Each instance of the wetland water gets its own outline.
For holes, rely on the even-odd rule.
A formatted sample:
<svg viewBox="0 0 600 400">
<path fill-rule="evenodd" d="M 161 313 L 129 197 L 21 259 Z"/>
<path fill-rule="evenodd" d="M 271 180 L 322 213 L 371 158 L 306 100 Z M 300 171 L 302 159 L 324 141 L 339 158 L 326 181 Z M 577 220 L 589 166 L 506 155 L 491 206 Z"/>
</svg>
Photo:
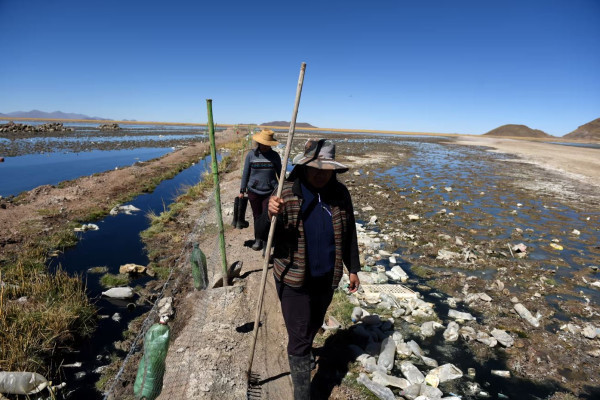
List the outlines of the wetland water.
<svg viewBox="0 0 600 400">
<path fill-rule="evenodd" d="M 77 350 L 66 355 L 65 364 L 81 362 L 83 366 L 76 368 L 63 368 L 62 372 L 68 383 L 68 391 L 72 391 L 69 398 L 82 399 L 101 399 L 102 395 L 93 387 L 100 374 L 95 369 L 110 363 L 112 354 L 116 351 L 113 345 L 115 341 L 122 340 L 122 333 L 127 329 L 129 321 L 151 309 L 147 303 L 136 304 L 136 298 L 127 301 L 106 298 L 101 296 L 101 292 L 106 289 L 101 286 L 99 281 L 102 274 L 88 273 L 89 269 L 95 267 L 107 267 L 109 273 L 118 274 L 120 266 L 129 263 L 147 266 L 148 258 L 139 234 L 149 227 L 148 213 L 160 214 L 177 196 L 185 191 L 187 187 L 197 184 L 201 179 L 203 172 L 211 168 L 211 157 L 209 156 L 202 161 L 178 174 L 177 176 L 158 185 L 152 193 L 140 195 L 128 203 L 141 210 L 128 215 L 121 213 L 114 216 L 108 216 L 100 221 L 89 221 L 99 225 L 99 230 L 80 233 L 80 240 L 77 245 L 50 261 L 51 269 L 59 266 L 71 274 L 81 274 L 86 284 L 89 296 L 95 300 L 99 316 L 97 328 L 92 338 L 81 344 Z M 150 278 L 143 276 L 129 282 L 131 287 L 145 284 Z M 113 318 L 117 312 L 120 318 Z"/>
<path fill-rule="evenodd" d="M 524 347 L 513 351 L 472 349 L 463 342 L 446 343 L 439 331 L 434 337 L 423 339 L 400 319 L 396 328 L 418 342 L 425 351 L 440 363 L 454 363 L 464 372 L 474 367 L 478 375 L 443 387 L 444 393 L 459 393 L 467 400 L 481 397 L 470 391 L 469 385 L 476 382 L 493 398 L 530 399 L 546 398 L 556 391 L 567 391 L 578 384 L 589 388 L 580 398 L 598 399 L 599 389 L 587 378 L 597 370 L 597 361 L 585 353 L 594 349 L 594 341 L 588 341 L 579 334 L 565 337 L 561 326 L 567 323 L 582 326 L 588 322 L 598 326 L 600 291 L 584 283 L 600 279 L 600 273 L 595 269 L 600 263 L 600 210 L 597 201 L 570 195 L 567 188 L 574 183 L 558 175 L 521 162 L 509 155 L 487 152 L 483 148 L 453 145 L 434 138 L 363 138 L 347 138 L 338 154 L 398 154 L 374 168 L 356 166 L 361 175 L 345 177 L 350 186 L 359 220 L 368 221 L 373 214 L 377 214 L 378 224 L 372 227 L 385 242 L 385 250 L 399 254 L 399 263 L 410 275 L 408 285 L 433 304 L 444 325 L 448 322 L 448 297 L 463 298 L 467 293 L 488 292 L 493 299 L 489 306 L 467 305 L 458 300 L 457 310 L 473 313 L 480 324 L 475 328 L 487 330 L 499 326 L 524 339 Z M 503 303 L 515 295 L 535 312 L 541 310 L 543 328 L 536 330 L 512 316 L 510 303 Z M 436 256 L 441 248 L 460 254 L 460 258 L 443 262 Z M 529 380 L 522 377 L 528 368 L 529 376 L 545 376 L 535 371 L 559 371 L 550 379 Z M 508 289 L 507 294 L 497 295 L 489 286 L 497 279 L 501 279 Z M 527 352 L 553 354 L 546 359 L 534 358 L 531 366 L 527 366 Z M 521 243 L 527 246 L 527 255 L 513 254 L 508 247 Z M 491 369 L 510 370 L 512 378 L 508 379 L 490 375 Z M 375 263 L 389 270 L 392 266 L 385 257 Z M 552 248 L 552 244 L 561 246 L 562 250 Z M 419 219 L 409 219 L 408 215 L 416 215 Z M 578 364 L 581 368 L 563 367 Z M 423 275 L 424 268 L 432 272 Z"/>
</svg>

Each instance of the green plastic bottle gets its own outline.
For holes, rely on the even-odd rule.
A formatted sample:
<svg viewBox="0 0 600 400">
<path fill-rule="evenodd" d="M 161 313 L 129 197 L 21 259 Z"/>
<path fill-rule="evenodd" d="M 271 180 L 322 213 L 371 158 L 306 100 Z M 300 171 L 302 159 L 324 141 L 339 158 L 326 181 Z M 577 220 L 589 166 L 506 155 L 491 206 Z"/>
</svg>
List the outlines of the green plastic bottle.
<svg viewBox="0 0 600 400">
<path fill-rule="evenodd" d="M 194 286 L 196 290 L 205 290 L 208 286 L 208 278 L 206 257 L 199 247 L 197 243 L 194 243 L 192 252 L 190 258 L 191 263 Z"/>
<path fill-rule="evenodd" d="M 165 370 L 165 361 L 169 345 L 170 331 L 167 324 L 160 322 L 152 325 L 147 332 L 144 339 L 144 353 L 140 361 L 134 386 L 134 392 L 136 399 L 153 400 L 158 397 L 162 389 L 163 381 L 163 377 Z"/>
</svg>

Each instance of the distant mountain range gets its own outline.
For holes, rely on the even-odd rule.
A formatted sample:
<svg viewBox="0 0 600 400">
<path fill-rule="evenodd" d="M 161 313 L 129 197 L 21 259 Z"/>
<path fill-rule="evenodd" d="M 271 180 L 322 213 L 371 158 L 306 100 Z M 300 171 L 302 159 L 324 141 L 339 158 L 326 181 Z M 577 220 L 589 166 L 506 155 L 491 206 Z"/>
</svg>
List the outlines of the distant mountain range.
<svg viewBox="0 0 600 400">
<path fill-rule="evenodd" d="M 50 112 L 51 113 L 38 110 L 33 110 L 29 111 L 19 111 L 7 113 L 6 114 L 0 113 L 0 117 L 11 118 L 29 118 L 52 119 L 68 119 L 91 120 L 113 120 L 108 118 L 92 116 L 92 117 L 86 115 L 74 113 L 65 113 L 60 111 Z"/>
<path fill-rule="evenodd" d="M 287 127 L 291 126 L 289 121 L 271 121 L 273 122 L 268 122 L 260 124 L 260 126 L 278 126 Z M 308 123 L 298 122 L 294 125 L 297 127 L 310 128 L 318 128 Z"/>
</svg>

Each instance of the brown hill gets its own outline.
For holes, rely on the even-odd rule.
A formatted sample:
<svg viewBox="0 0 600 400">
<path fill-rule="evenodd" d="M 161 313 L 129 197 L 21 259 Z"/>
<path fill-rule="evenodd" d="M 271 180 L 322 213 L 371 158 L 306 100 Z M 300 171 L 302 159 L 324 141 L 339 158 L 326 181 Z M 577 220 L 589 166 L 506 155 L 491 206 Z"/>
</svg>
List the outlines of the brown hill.
<svg viewBox="0 0 600 400">
<path fill-rule="evenodd" d="M 286 121 L 271 121 L 273 122 L 268 122 L 260 124 L 260 126 L 277 126 L 288 127 L 290 126 L 290 122 Z M 310 128 L 318 128 L 308 123 L 297 122 L 295 126 L 297 127 Z"/>
<path fill-rule="evenodd" d="M 519 137 L 547 138 L 554 137 L 540 130 L 530 128 L 524 125 L 508 124 L 499 127 L 488 132 L 483 135 L 492 136 Z"/>
<path fill-rule="evenodd" d="M 588 123 L 578 127 L 577 129 L 563 136 L 564 138 L 569 139 L 597 140 L 600 140 L 600 117 Z"/>
</svg>

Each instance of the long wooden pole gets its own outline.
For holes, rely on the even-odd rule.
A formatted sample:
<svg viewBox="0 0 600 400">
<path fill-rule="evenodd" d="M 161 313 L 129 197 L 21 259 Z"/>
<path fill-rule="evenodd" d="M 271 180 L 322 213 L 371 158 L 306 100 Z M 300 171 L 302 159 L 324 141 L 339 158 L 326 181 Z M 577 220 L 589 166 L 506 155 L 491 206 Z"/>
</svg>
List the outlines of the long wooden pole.
<svg viewBox="0 0 600 400">
<path fill-rule="evenodd" d="M 228 279 L 227 262 L 225 248 L 224 230 L 221 207 L 219 178 L 218 173 L 218 165 L 216 153 L 216 148 L 214 128 L 212 108 L 212 100 L 207 98 L 208 125 L 212 166 L 213 177 L 215 189 L 215 197 L 217 221 L 219 233 L 220 249 L 222 264 L 223 286 L 228 286 Z"/>
<path fill-rule="evenodd" d="M 255 320 L 253 330 L 253 334 L 247 371 L 247 377 L 250 378 L 259 324 L 267 276 L 268 267 L 271 251 L 272 244 L 276 223 L 277 215 L 271 217 L 271 222 L 265 254 L 260 290 L 256 308 Z M 283 160 L 278 184 L 277 197 L 281 197 L 283 186 L 285 179 L 287 164 L 292 143 L 303 84 L 304 76 L 306 67 L 306 63 L 303 62 L 301 66 L 296 95 L 294 108 L 291 121 Z"/>
</svg>

